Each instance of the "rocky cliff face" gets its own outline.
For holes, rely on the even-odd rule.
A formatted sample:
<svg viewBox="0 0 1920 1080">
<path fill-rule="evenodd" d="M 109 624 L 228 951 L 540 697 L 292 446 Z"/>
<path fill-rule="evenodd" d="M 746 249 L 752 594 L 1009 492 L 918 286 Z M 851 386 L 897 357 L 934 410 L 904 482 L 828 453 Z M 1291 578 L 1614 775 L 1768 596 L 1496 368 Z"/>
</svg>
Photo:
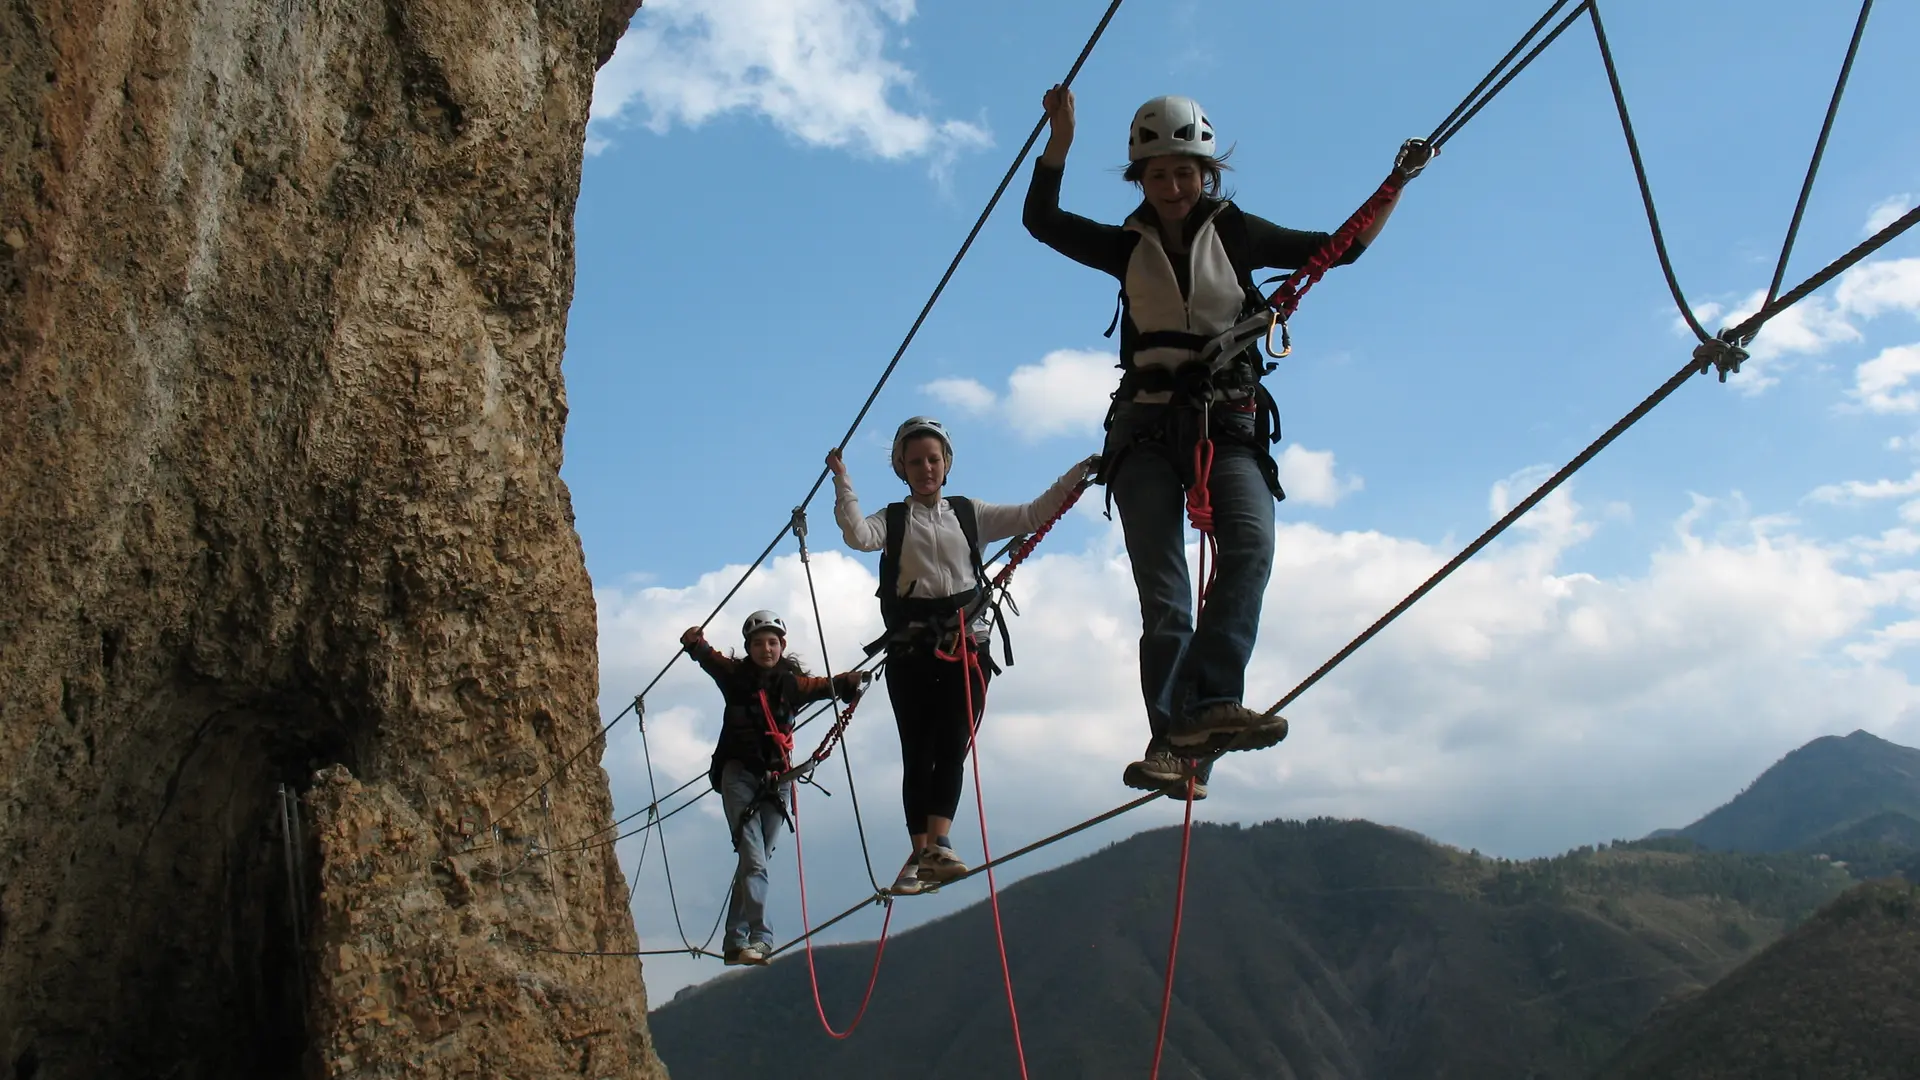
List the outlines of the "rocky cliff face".
<svg viewBox="0 0 1920 1080">
<path fill-rule="evenodd" d="M 594 608 L 560 468 L 563 326 L 572 286 L 572 220 L 592 78 L 636 0 L 19 0 L 0 14 L 0 1077 L 657 1077 L 636 963 L 535 951 L 633 949 L 626 888 L 609 848 L 522 862 L 530 839 L 553 845 L 609 819 L 608 787 L 592 753 L 494 831 L 484 827 L 597 730 Z M 299 791 L 305 827 L 291 874 L 275 789 Z"/>
</svg>

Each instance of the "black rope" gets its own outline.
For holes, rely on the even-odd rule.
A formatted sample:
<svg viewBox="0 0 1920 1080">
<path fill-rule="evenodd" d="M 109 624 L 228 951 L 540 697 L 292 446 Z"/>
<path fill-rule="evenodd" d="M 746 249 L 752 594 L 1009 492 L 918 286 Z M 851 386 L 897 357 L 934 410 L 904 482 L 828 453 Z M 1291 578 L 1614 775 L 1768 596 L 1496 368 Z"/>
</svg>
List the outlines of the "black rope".
<svg viewBox="0 0 1920 1080">
<path fill-rule="evenodd" d="M 1590 17 L 1631 156 L 1657 253 L 1675 303 L 1704 346 L 1748 340 L 1769 320 L 1799 301 L 1920 221 L 1920 205 L 1914 208 L 1804 281 L 1786 294 L 1772 299 L 1753 315 L 1715 337 L 1708 335 L 1693 316 L 1671 266 L 1642 160 L 1597 5 L 1593 0 L 1584 0 L 1547 38 L 1543 40 L 1487 94 L 1469 108 L 1464 103 L 1440 126 L 1443 130 L 1436 138 L 1449 137 L 1456 132 L 1583 11 Z M 1267 711 L 1270 716 L 1284 708 L 1336 667 L 1522 517 L 1618 437 L 1649 413 L 1694 375 L 1704 373 L 1717 363 L 1712 352 L 1703 348 L 1683 367 L 1506 514 L 1412 592 L 1287 693 Z M 1164 792 L 1154 791 L 970 870 L 956 882 L 983 873 L 1163 797 Z M 1859 22 L 1824 126 L 1794 218 L 1770 294 L 1776 292 L 1800 217 L 1830 129 L 1836 107 L 1863 30 L 1871 0 L 1865 0 Z M 568 955 L 634 957 L 654 955 L 715 955 L 701 947 L 691 946 L 682 927 L 680 931 L 685 949 L 652 950 L 629 952 L 561 950 L 538 946 L 530 947 L 534 951 Z M 879 890 L 875 880 L 875 894 L 775 950 L 776 955 L 808 940 L 873 904 L 891 905 L 893 899 Z M 1554 5 L 1475 90 L 1476 95 L 1529 39 L 1566 1 Z M 1020 161 L 1030 149 L 1042 127 L 1037 127 L 993 198 L 996 202 Z M 841 445 L 842 450 L 879 391 L 877 384 Z M 819 609 L 809 565 L 807 576 L 816 622 L 820 626 Z M 662 835 L 662 861 L 667 867 L 670 901 L 674 893 L 669 862 L 666 857 L 663 830 Z M 646 753 L 650 788 L 655 790 L 650 757 L 643 726 L 643 749 Z M 882 377 L 881 386 L 890 375 L 906 346 L 905 341 Z M 1094 36 L 1095 41 L 1121 1 L 1115 0 Z M 984 213 L 960 251 L 963 255 L 986 218 Z M 934 293 L 936 298 L 960 260 L 957 256 Z M 1093 45 L 1091 39 L 1073 68 L 1076 73 Z M 909 342 L 932 304 L 932 299 L 908 335 Z M 824 470 L 807 497 L 809 501 L 827 475 Z M 807 564 L 803 528 L 800 532 L 803 554 L 803 564 Z M 680 923 L 677 901 L 673 901 L 676 928 Z M 801 520 L 804 504 L 795 511 L 795 521 Z M 823 664 L 826 662 L 824 632 L 822 627 Z M 663 816 L 645 827 L 664 822 Z M 862 828 L 863 856 L 867 850 Z M 869 860 L 868 869 L 870 881 L 874 878 Z M 987 213 L 994 207 L 990 201 Z"/>
<path fill-rule="evenodd" d="M 676 927 L 683 943 L 690 951 L 693 947 L 684 929 L 677 902 L 677 894 L 674 886 L 670 860 L 667 849 L 665 831 L 661 830 L 659 834 L 659 843 L 664 871 L 669 893 L 670 904 Z M 653 768 L 651 762 L 650 745 L 643 718 L 640 725 L 645 765 L 649 782 L 651 801 L 653 805 L 658 805 L 658 797 Z"/>
<path fill-rule="evenodd" d="M 1683 318 L 1700 342 L 1713 340 L 1696 318 L 1682 291 L 1670 260 L 1644 165 L 1637 142 L 1611 50 L 1606 37 L 1597 0 L 1586 0 L 1586 8 L 1604 65 L 1632 162 L 1659 262 L 1673 299 Z"/>
<path fill-rule="evenodd" d="M 1095 816 L 973 868 L 966 873 L 940 886 L 942 888 L 981 874 L 1036 851 L 1164 797 L 1166 792 L 1154 791 Z M 891 902 L 891 898 L 878 893 L 864 900 L 798 938 L 793 939 L 770 954 L 776 956 L 820 933 L 869 905 L 884 900 Z"/>
<path fill-rule="evenodd" d="M 1569 0 L 1556 0 L 1454 109 L 1434 130 L 1426 141 L 1437 148 L 1488 102 L 1544 48 L 1545 41 L 1503 79 L 1500 84 L 1487 92 L 1488 85 L 1501 74 L 1527 44 Z"/>
<path fill-rule="evenodd" d="M 1441 147 L 1453 137 L 1523 71 L 1577 19 L 1585 12 L 1587 5 L 1583 0 L 1513 68 L 1508 72 L 1458 120 L 1442 127 L 1430 141 L 1436 150 Z M 1543 21 L 1554 13 L 1551 8 Z"/>
<path fill-rule="evenodd" d="M 1877 233 L 1737 325 L 1722 331 L 1720 338 L 1727 340 L 1750 340 L 1766 322 L 1812 293 L 1840 274 L 1920 222 L 1920 206 L 1915 206 Z"/>
<path fill-rule="evenodd" d="M 1443 130 L 1449 127 L 1475 100 L 1481 93 L 1500 73 L 1568 0 L 1557 0 L 1473 88 L 1436 128 L 1426 141 L 1430 143 L 1437 142 Z"/>
<path fill-rule="evenodd" d="M 827 637 L 820 610 L 806 542 L 805 508 L 795 508 L 790 528 L 797 536 L 811 605 L 821 646 L 822 664 L 827 672 L 831 706 L 838 707 L 838 691 L 833 682 L 833 668 L 827 652 Z M 873 890 L 877 893 L 881 888 L 874 872 L 852 770 L 850 752 L 842 752 L 841 758 L 844 765 L 866 872 Z"/>
<path fill-rule="evenodd" d="M 635 829 L 617 835 L 606 841 L 594 842 L 594 838 L 615 830 L 629 821 L 646 813 L 658 804 L 651 803 L 579 838 L 552 849 L 539 852 L 533 857 L 544 857 L 555 854 L 581 852 L 612 845 L 660 825 L 673 816 L 712 792 L 710 786 L 682 805 Z M 1017 536 L 1008 540 L 983 564 L 990 568 L 1009 554 L 1025 537 Z M 876 674 L 884 664 L 887 650 L 883 648 L 873 655 L 862 659 L 852 670 L 868 670 L 870 665 Z M 795 732 L 803 730 L 834 707 L 833 702 L 819 706 L 795 725 Z M 700 773 L 661 798 L 659 802 L 665 802 L 707 777 Z"/>
<path fill-rule="evenodd" d="M 843 451 L 863 421 L 975 240 L 1047 125 L 1047 117 L 1043 115 L 1025 141 L 966 236 L 839 443 L 837 448 Z M 1123 1 L 1112 0 L 1061 82 L 1060 87 L 1070 87 Z M 831 471 L 824 467 L 800 505 L 801 510 L 808 507 Z"/>
<path fill-rule="evenodd" d="M 1692 376 L 1708 370 L 1701 360 L 1694 358 L 1657 389 L 1423 583 L 1286 694 L 1267 711 L 1267 716 L 1278 713 L 1352 654 L 1552 492 L 1605 447 L 1674 392 Z M 1723 331 L 1717 341 L 1747 340 L 1770 320 L 1920 221 L 1920 205 L 1916 207 L 1738 325 Z"/>
<path fill-rule="evenodd" d="M 1781 287 L 1795 241 L 1842 98 L 1871 11 L 1873 0 L 1863 0 L 1853 33 L 1830 100 L 1786 234 L 1776 267 L 1766 295 L 1766 303 L 1772 303 Z"/>
<path fill-rule="evenodd" d="M 540 789 L 555 781 L 590 749 L 601 743 L 610 730 L 637 707 L 646 695 L 665 675 L 686 651 L 682 645 L 629 706 L 599 728 L 595 736 L 576 749 L 539 784 L 531 789 L 505 811 L 494 817 L 490 823 L 496 825 L 524 807 Z M 787 530 L 784 526 L 699 626 L 704 629 L 720 612 L 765 560 L 784 537 Z"/>
<path fill-rule="evenodd" d="M 983 227 L 1047 124 L 1045 115 L 1033 129 L 960 246 L 837 446 L 843 451 L 870 410 Z M 1070 86 L 1124 0 L 1111 1 L 1060 85 Z M 700 625 L 704 630 L 785 537 L 789 527 L 784 526 Z M 602 727 L 597 735 L 569 756 L 540 786 L 551 782 L 599 741 L 627 714 L 625 710 Z M 636 697 L 645 698 L 685 652 L 682 646 Z M 824 467 L 799 506 L 806 509 L 830 472 Z M 535 792 L 530 791 L 506 811 L 493 819 L 496 823 L 520 809 Z"/>
</svg>

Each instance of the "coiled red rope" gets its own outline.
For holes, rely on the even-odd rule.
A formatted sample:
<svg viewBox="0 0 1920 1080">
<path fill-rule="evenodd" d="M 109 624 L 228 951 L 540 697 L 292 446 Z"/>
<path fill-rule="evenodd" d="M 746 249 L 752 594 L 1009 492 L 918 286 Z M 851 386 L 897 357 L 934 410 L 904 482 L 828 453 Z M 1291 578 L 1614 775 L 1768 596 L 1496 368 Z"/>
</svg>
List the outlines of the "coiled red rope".
<svg viewBox="0 0 1920 1080">
<path fill-rule="evenodd" d="M 1186 495 L 1187 510 L 1190 523 L 1202 536 L 1199 554 L 1199 577 L 1201 581 L 1197 594 L 1196 615 L 1204 606 L 1218 572 L 1218 543 L 1214 533 L 1213 511 L 1210 496 L 1210 477 L 1215 455 L 1215 448 L 1211 438 L 1204 434 L 1194 445 L 1194 480 Z"/>
</svg>

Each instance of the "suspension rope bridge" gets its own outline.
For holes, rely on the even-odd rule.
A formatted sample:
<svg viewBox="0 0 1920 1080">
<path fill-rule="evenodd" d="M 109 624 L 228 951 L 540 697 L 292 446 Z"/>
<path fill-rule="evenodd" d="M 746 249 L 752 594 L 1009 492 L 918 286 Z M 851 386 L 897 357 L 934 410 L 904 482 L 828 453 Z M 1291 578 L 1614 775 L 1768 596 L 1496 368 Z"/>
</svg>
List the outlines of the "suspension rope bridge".
<svg viewBox="0 0 1920 1080">
<path fill-rule="evenodd" d="M 1583 15 L 1591 26 L 1636 180 L 1655 254 L 1673 302 L 1697 342 L 1689 359 L 1669 378 L 1407 595 L 1276 701 L 1266 714 L 1275 715 L 1311 688 L 1531 510 L 1610 444 L 1695 376 L 1715 372 L 1721 381 L 1739 369 L 1755 336 L 1771 320 L 1920 222 L 1918 205 L 1782 294 L 1781 285 L 1874 1 L 1863 0 L 1763 303 L 1757 311 L 1734 325 L 1710 334 L 1695 316 L 1674 270 L 1598 1 L 1556 0 L 1426 139 L 1436 153 Z M 772 956 L 805 946 L 821 1026 L 834 1038 L 847 1038 L 865 1016 L 884 954 L 895 899 L 875 878 L 849 754 L 842 755 L 871 894 L 816 926 L 810 925 L 797 795 L 793 802 L 803 933 L 772 952 Z M 683 927 L 673 881 L 663 824 L 710 792 L 706 788 L 662 814 L 661 807 L 705 777 L 699 775 L 663 796 L 658 794 L 644 715 L 644 699 L 684 653 L 677 651 L 627 707 L 490 823 L 492 832 L 558 779 L 631 712 L 640 731 L 651 800 L 646 806 L 582 837 L 553 847 L 532 847 L 505 877 L 532 859 L 582 853 L 645 833 L 635 879 L 651 845 L 659 848 L 681 947 L 631 951 L 574 950 L 529 941 L 529 951 L 585 957 L 716 956 L 709 948 L 726 911 L 725 905 L 706 939 L 696 947 Z M 886 909 L 864 997 L 844 1031 L 828 1022 L 812 957 L 813 938 L 875 904 Z M 972 754 L 985 860 L 949 884 L 987 876 L 1020 1073 L 1027 1076 L 1012 980 L 992 875 L 995 869 L 1167 796 L 1166 790 L 1147 793 L 996 858 L 986 848 L 987 825 L 977 755 Z M 1044 115 L 1021 147 L 837 445 L 844 451 L 1048 123 Z M 1384 184 L 1308 263 L 1288 276 L 1268 299 L 1282 325 L 1344 248 L 1371 221 L 1382 197 L 1395 191 Z M 824 661 L 832 674 L 806 540 L 806 510 L 830 473 L 824 468 L 788 519 L 699 626 L 710 624 L 790 533 L 797 539 Z M 1174 913 L 1151 1075 L 1158 1077 L 1171 1003 L 1191 839 L 1193 780 L 1188 780 Z M 1004 596 L 1012 575 L 1067 507 L 1063 506 L 1044 527 L 1007 543 L 988 565 L 1007 559 L 992 584 Z M 857 697 L 842 709 L 838 699 L 825 703 L 797 725 L 796 731 L 831 711 L 836 721 L 806 768 L 824 761 L 846 731 Z M 1060 85 L 1070 87 L 1123 2 L 1111 0 Z M 964 632 L 955 658 L 969 671 L 975 663 Z M 884 651 L 864 659 L 853 671 L 877 670 L 885 664 Z M 621 827 L 643 815 L 646 822 L 624 833 Z"/>
</svg>

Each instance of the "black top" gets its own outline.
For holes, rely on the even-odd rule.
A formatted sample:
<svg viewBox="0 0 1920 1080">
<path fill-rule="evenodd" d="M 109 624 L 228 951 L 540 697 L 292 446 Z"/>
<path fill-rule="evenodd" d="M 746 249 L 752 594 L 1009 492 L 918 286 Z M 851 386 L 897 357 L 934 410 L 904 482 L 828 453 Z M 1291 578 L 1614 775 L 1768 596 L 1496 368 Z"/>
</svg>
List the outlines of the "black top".
<svg viewBox="0 0 1920 1080">
<path fill-rule="evenodd" d="M 1052 168 L 1037 159 L 1023 209 L 1023 223 L 1033 237 L 1074 261 L 1107 273 L 1124 283 L 1127 266 L 1140 235 L 1118 226 L 1099 223 L 1059 208 L 1059 198 L 1064 169 Z M 1243 269 L 1249 272 L 1258 268 L 1294 269 L 1302 265 L 1332 237 L 1329 233 L 1287 229 L 1257 216 L 1243 212 L 1252 265 Z M 1218 200 L 1203 196 L 1184 224 L 1188 244 Z M 1172 259 L 1173 265 L 1183 296 L 1190 291 L 1188 259 Z M 1354 263 L 1366 248 L 1358 241 L 1334 265 Z M 1142 219 L 1152 221 L 1151 212 L 1143 203 Z"/>
</svg>

